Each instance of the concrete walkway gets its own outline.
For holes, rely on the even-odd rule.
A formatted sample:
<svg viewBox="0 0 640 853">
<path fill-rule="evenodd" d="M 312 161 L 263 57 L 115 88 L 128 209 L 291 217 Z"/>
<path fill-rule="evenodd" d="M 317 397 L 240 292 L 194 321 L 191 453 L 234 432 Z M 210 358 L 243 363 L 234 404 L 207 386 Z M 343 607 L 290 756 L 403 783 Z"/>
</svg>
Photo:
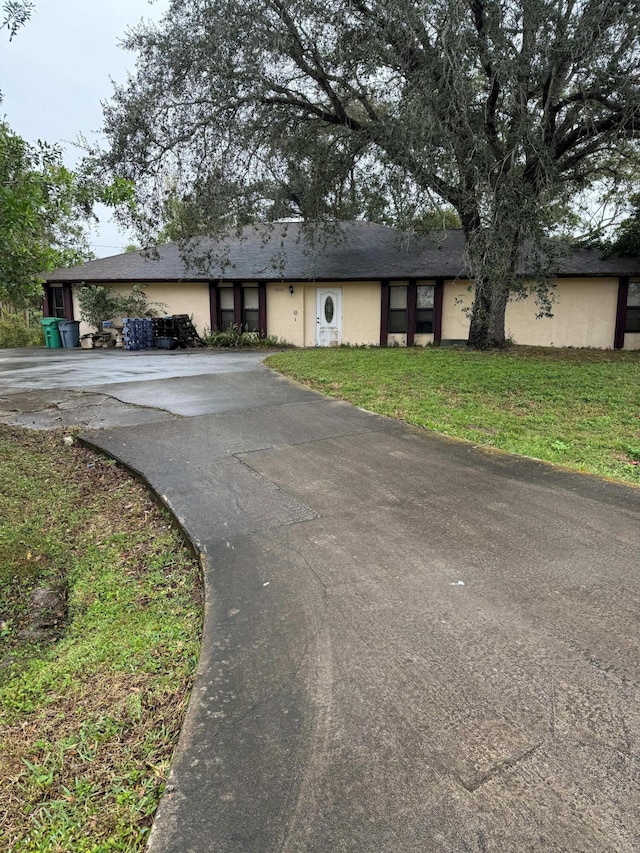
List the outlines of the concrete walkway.
<svg viewBox="0 0 640 853">
<path fill-rule="evenodd" d="M 417 851 L 635 851 L 640 849 L 640 707 L 639 703 L 640 491 L 521 459 L 486 452 L 371 415 L 293 385 L 255 362 L 240 370 L 191 376 L 92 386 L 90 394 L 113 394 L 133 412 L 155 411 L 161 419 L 88 433 L 89 441 L 140 473 L 167 502 L 203 555 L 208 605 L 200 668 L 168 785 L 150 839 L 150 853 L 293 853 L 413 853 Z M 4 393 L 0 363 L 0 398 L 16 401 L 16 387 Z"/>
</svg>

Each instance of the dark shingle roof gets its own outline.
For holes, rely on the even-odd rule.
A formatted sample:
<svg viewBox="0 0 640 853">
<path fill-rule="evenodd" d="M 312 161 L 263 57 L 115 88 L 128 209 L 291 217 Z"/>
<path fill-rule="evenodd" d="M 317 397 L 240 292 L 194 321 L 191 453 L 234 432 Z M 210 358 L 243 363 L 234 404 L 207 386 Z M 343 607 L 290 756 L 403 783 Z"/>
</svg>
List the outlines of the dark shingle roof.
<svg viewBox="0 0 640 853">
<path fill-rule="evenodd" d="M 72 268 L 56 270 L 45 277 L 48 282 L 85 282 L 89 283 L 197 280 L 345 280 L 465 277 L 464 234 L 460 229 L 433 232 L 427 236 L 412 236 L 378 224 L 355 222 L 331 226 L 313 238 L 301 223 L 280 223 L 252 226 L 210 238 L 196 238 L 184 246 L 175 243 L 160 246 L 151 254 L 140 251 L 95 260 Z M 604 260 L 598 250 L 573 249 L 557 258 L 558 275 L 595 276 L 640 275 L 640 259 L 612 257 Z"/>
</svg>

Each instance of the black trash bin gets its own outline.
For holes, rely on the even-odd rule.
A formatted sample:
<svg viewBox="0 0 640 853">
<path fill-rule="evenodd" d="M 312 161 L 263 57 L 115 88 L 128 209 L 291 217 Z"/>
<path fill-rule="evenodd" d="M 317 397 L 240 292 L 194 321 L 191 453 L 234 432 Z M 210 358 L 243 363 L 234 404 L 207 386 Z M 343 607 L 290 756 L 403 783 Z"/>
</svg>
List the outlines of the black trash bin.
<svg viewBox="0 0 640 853">
<path fill-rule="evenodd" d="M 63 347 L 68 348 L 78 347 L 80 344 L 80 335 L 79 331 L 80 325 L 80 321 L 73 321 L 63 320 L 58 325 Z"/>
</svg>

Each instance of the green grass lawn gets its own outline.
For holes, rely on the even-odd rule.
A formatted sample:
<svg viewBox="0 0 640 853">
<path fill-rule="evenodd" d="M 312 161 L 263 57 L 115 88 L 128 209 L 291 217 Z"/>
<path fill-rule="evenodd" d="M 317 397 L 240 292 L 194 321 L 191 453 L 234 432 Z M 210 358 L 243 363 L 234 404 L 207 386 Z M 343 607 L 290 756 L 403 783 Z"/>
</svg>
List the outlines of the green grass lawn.
<svg viewBox="0 0 640 853">
<path fill-rule="evenodd" d="M 0 847 L 13 853 L 137 851 L 144 848 L 182 722 L 198 657 L 202 615 L 202 598 L 199 569 L 166 515 L 155 506 L 145 489 L 108 460 L 77 446 L 65 447 L 61 434 L 0 428 L 0 731 Z M 45 592 L 49 599 L 44 608 L 34 602 Z"/>
<path fill-rule="evenodd" d="M 470 440 L 474 443 L 534 457 L 640 486 L 640 351 L 569 350 L 515 347 L 504 351 L 480 352 L 438 347 L 402 349 L 344 348 L 281 352 L 267 359 L 267 365 L 315 389 L 380 414 L 398 418 L 422 428 Z"/>
</svg>

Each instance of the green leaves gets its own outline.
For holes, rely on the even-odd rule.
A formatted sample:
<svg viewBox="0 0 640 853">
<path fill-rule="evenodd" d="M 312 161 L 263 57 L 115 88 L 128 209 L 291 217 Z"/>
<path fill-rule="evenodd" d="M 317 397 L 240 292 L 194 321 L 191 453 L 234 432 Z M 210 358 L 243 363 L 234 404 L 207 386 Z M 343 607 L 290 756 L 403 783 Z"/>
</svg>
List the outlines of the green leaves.
<svg viewBox="0 0 640 853">
<path fill-rule="evenodd" d="M 165 226 L 167 238 L 175 239 L 244 223 L 298 216 L 310 221 L 366 218 L 403 227 L 442 225 L 446 215 L 432 216 L 432 211 L 455 211 L 468 237 L 469 276 L 477 282 L 471 340 L 479 347 L 504 344 L 504 305 L 509 291 L 523 289 L 522 247 L 531 247 L 543 262 L 534 271 L 538 295 L 549 285 L 555 263 L 544 239 L 561 219 L 570 219 L 578 195 L 606 176 L 617 175 L 638 156 L 640 89 L 636 67 L 640 41 L 638 0 L 564 3 L 547 0 L 507 0 L 497 3 L 450 0 L 207 0 L 173 0 L 170 11 L 158 25 L 143 25 L 130 32 L 124 45 L 138 55 L 137 70 L 106 107 L 104 129 L 110 148 L 101 161 L 106 172 L 135 180 L 140 204 L 138 223 L 147 239 Z"/>
<path fill-rule="evenodd" d="M 166 310 L 166 304 L 154 302 L 149 303 L 145 293 L 140 285 L 134 285 L 129 293 L 116 293 L 112 289 L 96 285 L 89 285 L 78 289 L 78 299 L 81 318 L 90 325 L 100 331 L 102 322 L 122 317 L 147 317 L 154 316 L 157 312 Z"/>
<path fill-rule="evenodd" d="M 26 22 L 29 19 L 34 8 L 34 3 L 29 0 L 5 0 L 2 6 L 2 10 L 4 17 L 0 23 L 0 29 L 8 29 L 10 40 L 14 37 L 17 32 Z"/>
<path fill-rule="evenodd" d="M 85 199 L 74 174 L 63 165 L 60 149 L 41 143 L 32 147 L 11 130 L 5 121 L 0 126 L 0 298 L 18 307 L 39 302 L 42 293 L 39 275 L 58 266 L 90 258 L 82 221 L 87 215 Z"/>
<path fill-rule="evenodd" d="M 40 276 L 45 272 L 90 260 L 93 256 L 87 240 L 87 224 L 94 218 L 93 207 L 96 201 L 111 207 L 131 208 L 135 205 L 133 186 L 129 180 L 117 177 L 107 184 L 91 172 L 88 166 L 77 172 L 70 171 L 62 162 L 62 150 L 45 142 L 30 145 L 12 131 L 6 122 L 0 122 L 0 301 L 7 301 L 16 307 L 39 304 L 42 294 Z"/>
</svg>

